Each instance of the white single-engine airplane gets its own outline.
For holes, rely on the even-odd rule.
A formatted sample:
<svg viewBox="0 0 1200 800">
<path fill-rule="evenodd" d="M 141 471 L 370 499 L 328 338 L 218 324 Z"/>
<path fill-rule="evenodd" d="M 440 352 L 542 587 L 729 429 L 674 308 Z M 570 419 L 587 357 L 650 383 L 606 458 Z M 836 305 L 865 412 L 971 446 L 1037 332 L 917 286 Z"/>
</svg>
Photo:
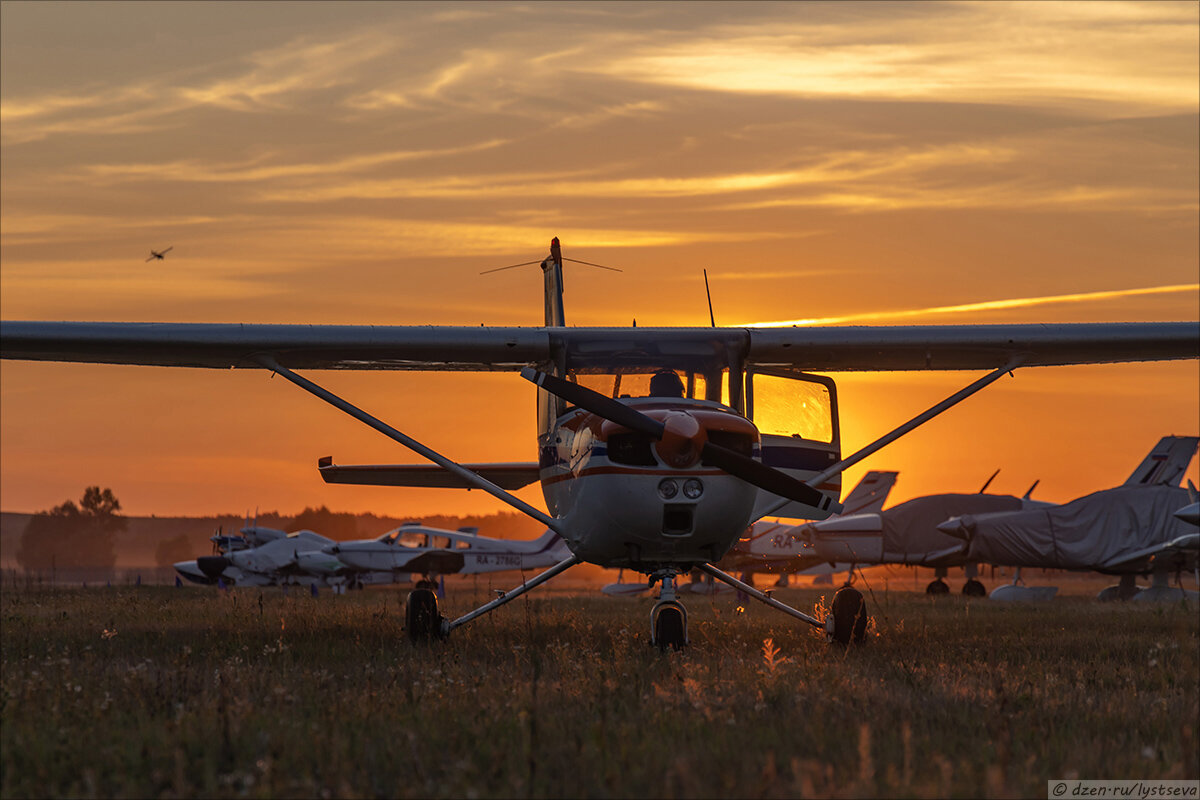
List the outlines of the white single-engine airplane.
<svg viewBox="0 0 1200 800">
<path fill-rule="evenodd" d="M 763 520 L 754 523 L 743 538 L 738 540 L 717 566 L 728 572 L 742 572 L 741 579 L 753 585 L 753 575 L 756 571 L 780 574 L 780 586 L 786 585 L 788 575 L 806 571 L 817 566 L 830 567 L 831 560 L 818 555 L 800 533 L 800 526 L 776 521 Z M 899 472 L 891 471 L 869 471 L 844 500 L 842 512 L 831 520 L 846 516 L 880 512 L 895 483 Z M 843 569 L 852 569 L 853 563 L 846 563 Z"/>
<path fill-rule="evenodd" d="M 348 326 L 49 322 L 0 322 L 0 357 L 14 359 L 218 368 L 261 368 L 274 372 L 432 461 L 437 467 L 337 468 L 331 479 L 403 485 L 444 485 L 482 489 L 562 535 L 573 555 L 502 596 L 452 621 L 441 617 L 434 592 L 417 588 L 408 595 L 408 635 L 416 640 L 443 636 L 582 562 L 638 571 L 661 583 L 661 597 L 651 613 L 652 641 L 664 649 L 687 644 L 686 612 L 676 598 L 675 577 L 695 568 L 846 642 L 866 624 L 862 595 L 846 586 L 823 621 L 784 604 L 713 567 L 753 521 L 769 515 L 798 519 L 822 519 L 839 510 L 840 472 L 1019 367 L 1200 358 L 1200 322 L 1034 325 L 745 328 L 593 328 L 565 326 L 560 243 L 555 238 L 543 262 L 545 327 Z M 538 386 L 538 459 L 530 464 L 460 465 L 297 373 L 296 369 L 513 370 Z M 989 370 L 987 374 L 849 457 L 841 455 L 835 381 L 808 371 Z M 537 509 L 506 490 L 540 480 L 549 513 Z"/>
<path fill-rule="evenodd" d="M 454 574 L 477 574 L 502 571 L 532 569 L 552 566 L 572 555 L 557 532 L 550 530 L 535 540 L 525 541 L 506 540 L 479 535 L 476 528 L 464 528 L 454 531 L 426 527 L 414 522 L 403 525 L 376 538 L 337 542 L 323 547 L 322 551 L 354 569 L 364 571 L 389 571 L 397 573 L 422 575 L 430 584 L 439 576 Z"/>
</svg>

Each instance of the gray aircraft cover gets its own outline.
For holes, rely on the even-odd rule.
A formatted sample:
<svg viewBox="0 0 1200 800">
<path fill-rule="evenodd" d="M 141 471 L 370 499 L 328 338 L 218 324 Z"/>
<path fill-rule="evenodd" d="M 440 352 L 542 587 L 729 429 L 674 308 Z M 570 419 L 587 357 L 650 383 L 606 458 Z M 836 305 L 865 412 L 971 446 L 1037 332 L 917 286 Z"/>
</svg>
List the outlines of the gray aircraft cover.
<svg viewBox="0 0 1200 800">
<path fill-rule="evenodd" d="M 1021 500 L 1015 496 L 982 494 L 947 494 L 918 497 L 895 506 L 882 512 L 883 551 L 905 563 L 938 566 L 948 558 L 954 563 L 962 563 L 963 540 L 937 530 L 939 524 L 955 516 L 1021 510 Z"/>
<path fill-rule="evenodd" d="M 1146 566 L 1148 551 L 1196 530 L 1172 515 L 1191 502 L 1187 490 L 1159 485 L 1155 486 L 1123 486 L 1094 493 L 1059 506 L 1002 514 L 968 515 L 961 518 L 959 531 L 969 537 L 968 559 L 1000 565 L 1071 569 L 1135 571 Z"/>
</svg>

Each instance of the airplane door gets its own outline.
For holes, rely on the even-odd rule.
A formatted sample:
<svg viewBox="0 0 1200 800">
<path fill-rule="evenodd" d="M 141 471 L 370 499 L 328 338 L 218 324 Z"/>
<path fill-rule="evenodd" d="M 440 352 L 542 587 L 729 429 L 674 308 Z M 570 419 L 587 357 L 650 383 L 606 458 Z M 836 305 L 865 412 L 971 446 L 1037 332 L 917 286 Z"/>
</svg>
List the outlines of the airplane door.
<svg viewBox="0 0 1200 800">
<path fill-rule="evenodd" d="M 763 462 L 805 482 L 840 460 L 840 438 L 836 386 L 831 378 L 804 373 L 759 368 L 746 370 L 746 401 L 748 416 L 760 430 Z M 793 519 L 816 520 L 827 518 L 831 513 L 800 503 L 792 502 L 771 515 Z M 816 488 L 837 502 L 841 493 L 840 473 Z M 760 491 L 755 508 L 755 519 L 782 497 Z"/>
</svg>

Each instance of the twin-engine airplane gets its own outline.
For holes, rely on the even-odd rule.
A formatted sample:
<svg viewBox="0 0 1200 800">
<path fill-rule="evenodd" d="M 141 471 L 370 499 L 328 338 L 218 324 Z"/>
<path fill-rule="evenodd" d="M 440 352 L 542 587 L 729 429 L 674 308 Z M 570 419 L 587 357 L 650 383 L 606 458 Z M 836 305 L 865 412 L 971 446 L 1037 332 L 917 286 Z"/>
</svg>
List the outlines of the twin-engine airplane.
<svg viewBox="0 0 1200 800">
<path fill-rule="evenodd" d="M 769 515 L 794 519 L 823 519 L 840 510 L 841 472 L 1003 376 L 1020 367 L 1197 358 L 1200 354 L 1200 322 L 1114 324 L 764 328 L 567 328 L 564 313 L 561 250 L 555 238 L 543 267 L 545 323 L 541 328 L 0 322 L 0 357 L 14 359 L 218 368 L 263 368 L 285 378 L 435 463 L 436 467 L 324 467 L 330 481 L 480 488 L 562 535 L 572 555 L 503 596 L 452 621 L 441 617 L 434 592 L 419 588 L 408 595 L 407 632 L 414 639 L 441 637 L 582 562 L 642 572 L 662 587 L 651 617 L 652 640 L 663 649 L 687 644 L 686 611 L 676 598 L 676 576 L 697 569 L 846 642 L 866 625 L 862 595 L 847 586 L 824 621 L 787 606 L 714 567 L 753 521 Z M 512 370 L 538 386 L 538 461 L 493 465 L 458 464 L 297 373 L 296 369 Z M 809 371 L 990 370 L 986 375 L 847 458 L 841 455 L 835 382 Z M 506 491 L 540 479 L 549 514 Z"/>
</svg>

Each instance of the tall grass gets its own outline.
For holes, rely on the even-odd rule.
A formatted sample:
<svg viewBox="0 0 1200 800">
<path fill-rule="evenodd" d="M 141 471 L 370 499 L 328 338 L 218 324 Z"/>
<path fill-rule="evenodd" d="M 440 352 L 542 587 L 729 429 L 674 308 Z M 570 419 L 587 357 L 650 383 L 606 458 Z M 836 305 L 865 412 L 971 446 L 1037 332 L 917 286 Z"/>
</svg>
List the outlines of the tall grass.
<svg viewBox="0 0 1200 800">
<path fill-rule="evenodd" d="M 663 655 L 648 644 L 649 601 L 531 594 L 429 646 L 413 646 L 403 637 L 402 591 L 382 590 L 316 598 L 297 592 L 122 587 L 110 589 L 2 591 L 0 734 L 3 796 L 302 796 L 599 797 L 1043 795 L 1047 778 L 1196 778 L 1200 772 L 1196 733 L 1200 711 L 1200 625 L 1195 608 L 1109 605 L 1074 598 L 1034 607 L 893 593 L 879 595 L 872 638 L 861 648 L 831 649 L 814 632 L 767 608 L 724 598 L 689 600 L 691 648 Z M 808 610 L 823 601 L 820 592 L 796 590 L 776 594 Z M 463 612 L 480 598 L 465 590 L 445 603 L 449 612 Z"/>
</svg>

